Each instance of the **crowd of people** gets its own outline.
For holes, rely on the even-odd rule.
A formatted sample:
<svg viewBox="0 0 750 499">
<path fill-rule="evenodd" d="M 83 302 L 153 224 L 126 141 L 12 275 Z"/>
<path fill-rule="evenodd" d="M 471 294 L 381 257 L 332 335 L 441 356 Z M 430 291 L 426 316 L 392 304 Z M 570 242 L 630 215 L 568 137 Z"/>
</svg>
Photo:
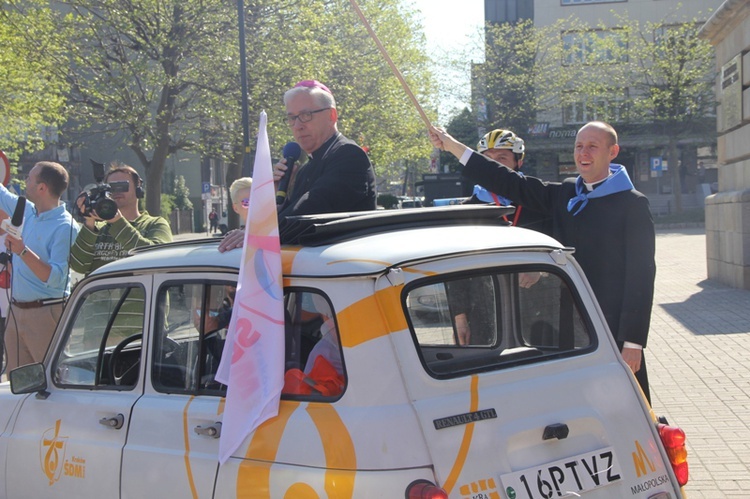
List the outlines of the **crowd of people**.
<svg viewBox="0 0 750 499">
<path fill-rule="evenodd" d="M 495 129 L 480 139 L 476 151 L 454 139 L 440 127 L 430 127 L 428 135 L 434 147 L 449 152 L 461 162 L 463 179 L 477 185 L 470 201 L 517 207 L 510 223 L 543 232 L 576 249 L 576 257 L 589 280 L 624 360 L 634 373 L 648 399 L 649 392 L 644 349 L 647 343 L 655 279 L 655 232 L 647 198 L 635 189 L 624 166 L 612 162 L 620 152 L 616 130 L 605 122 L 590 122 L 579 129 L 573 149 L 578 176 L 553 183 L 521 173 L 526 152 L 524 141 L 511 130 Z M 61 164 L 43 161 L 34 165 L 26 180 L 26 205 L 21 233 L 0 236 L 12 258 L 9 303 L 0 305 L 5 319 L 5 342 L 8 370 L 26 363 L 42 361 L 70 290 L 70 269 L 87 274 L 104 264 L 127 256 L 131 249 L 172 240 L 168 221 L 139 210 L 138 201 L 143 195 L 143 181 L 135 169 L 120 163 L 113 164 L 104 181 L 124 186 L 112 195 L 118 210 L 106 219 L 85 206 L 83 194 L 75 200 L 82 224 L 77 224 L 60 199 L 68 184 L 68 173 Z M 277 206 L 280 227 L 288 216 L 376 210 L 375 174 L 367 153 L 338 130 L 338 112 L 334 95 L 327 86 L 315 80 L 304 80 L 283 95 L 287 124 L 308 160 L 290 165 L 284 157 L 272 167 L 275 185 L 284 184 L 284 194 Z M 221 253 L 242 247 L 252 184 L 251 178 L 240 178 L 230 186 L 231 207 L 240 217 L 241 228 L 227 233 L 218 247 Z M 19 196 L 0 186 L 0 208 L 6 215 L 15 211 Z M 463 341 L 470 342 L 470 331 L 461 313 L 454 318 Z M 209 216 L 210 231 L 216 233 L 220 215 L 214 209 Z M 528 276 L 530 287 L 538 277 Z"/>
</svg>

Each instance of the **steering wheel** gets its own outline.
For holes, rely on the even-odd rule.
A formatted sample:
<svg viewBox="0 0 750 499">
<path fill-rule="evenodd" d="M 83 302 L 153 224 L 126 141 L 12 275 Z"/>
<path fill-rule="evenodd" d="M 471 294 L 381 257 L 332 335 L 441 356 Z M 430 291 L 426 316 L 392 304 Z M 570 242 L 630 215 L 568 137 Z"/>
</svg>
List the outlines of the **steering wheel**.
<svg viewBox="0 0 750 499">
<path fill-rule="evenodd" d="M 109 362 L 108 371 L 110 381 L 119 386 L 124 384 L 126 386 L 134 384 L 138 378 L 138 369 L 140 365 L 140 357 L 133 364 L 118 375 L 117 368 L 118 358 L 126 346 L 134 342 L 142 339 L 143 333 L 138 333 L 125 338 L 119 342 L 112 351 Z"/>
</svg>

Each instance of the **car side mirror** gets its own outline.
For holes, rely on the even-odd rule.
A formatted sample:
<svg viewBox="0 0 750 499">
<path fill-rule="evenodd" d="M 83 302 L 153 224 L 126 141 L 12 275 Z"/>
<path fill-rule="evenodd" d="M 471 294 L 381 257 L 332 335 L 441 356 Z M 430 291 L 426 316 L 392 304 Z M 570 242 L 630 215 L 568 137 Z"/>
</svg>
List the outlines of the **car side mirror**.
<svg viewBox="0 0 750 499">
<path fill-rule="evenodd" d="M 37 392 L 46 392 L 47 384 L 45 369 L 44 365 L 40 363 L 35 363 L 16 368 L 9 373 L 9 380 L 12 394 L 23 394 Z"/>
</svg>

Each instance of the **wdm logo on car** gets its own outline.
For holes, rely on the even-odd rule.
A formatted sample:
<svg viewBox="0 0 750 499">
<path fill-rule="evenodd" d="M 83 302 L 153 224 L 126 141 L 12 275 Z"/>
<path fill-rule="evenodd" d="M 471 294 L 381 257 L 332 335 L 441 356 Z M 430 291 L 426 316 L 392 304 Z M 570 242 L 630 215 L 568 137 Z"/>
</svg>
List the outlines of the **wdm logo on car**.
<svg viewBox="0 0 750 499">
<path fill-rule="evenodd" d="M 55 427 L 45 431 L 40 442 L 40 453 L 42 470 L 49 480 L 49 484 L 52 485 L 59 480 L 62 473 L 66 476 L 77 478 L 85 478 L 85 459 L 76 457 L 72 457 L 70 461 L 65 460 L 67 437 L 60 437 L 60 432 L 61 420 L 58 419 L 55 423 Z M 63 466 L 59 465 L 63 462 Z"/>
</svg>

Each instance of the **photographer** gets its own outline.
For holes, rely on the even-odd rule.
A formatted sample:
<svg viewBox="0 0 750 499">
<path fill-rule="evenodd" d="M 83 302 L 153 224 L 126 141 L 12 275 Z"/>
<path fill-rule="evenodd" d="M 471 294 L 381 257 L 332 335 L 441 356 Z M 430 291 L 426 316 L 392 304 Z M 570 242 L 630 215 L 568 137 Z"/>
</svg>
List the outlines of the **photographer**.
<svg viewBox="0 0 750 499">
<path fill-rule="evenodd" d="M 72 269 L 85 275 L 107 263 L 126 257 L 131 249 L 173 241 L 169 223 L 164 218 L 151 216 L 146 212 L 140 213 L 137 201 L 144 196 L 141 178 L 135 169 L 125 164 L 114 163 L 104 178 L 104 182 L 110 186 L 102 191 L 102 186 L 82 192 L 76 200 L 77 212 L 84 223 L 71 251 L 70 265 Z M 111 199 L 116 205 L 116 212 L 108 206 L 104 198 Z M 94 197 L 90 192 L 97 192 Z"/>
</svg>

